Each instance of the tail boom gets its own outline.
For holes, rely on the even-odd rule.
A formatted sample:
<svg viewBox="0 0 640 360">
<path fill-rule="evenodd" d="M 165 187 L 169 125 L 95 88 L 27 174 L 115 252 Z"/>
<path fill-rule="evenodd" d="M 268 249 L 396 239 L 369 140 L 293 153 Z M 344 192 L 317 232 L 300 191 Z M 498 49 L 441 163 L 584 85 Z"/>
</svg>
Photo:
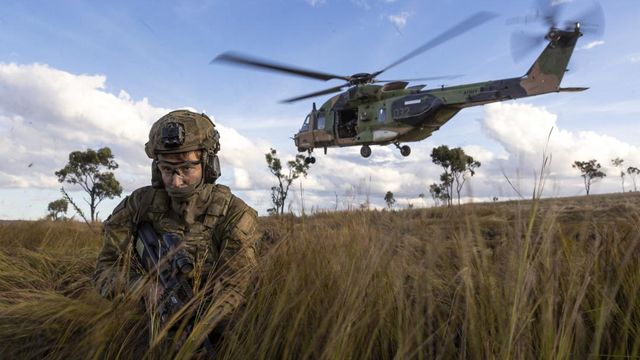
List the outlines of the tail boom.
<svg viewBox="0 0 640 360">
<path fill-rule="evenodd" d="M 529 97 L 530 96 L 559 91 L 561 82 L 574 49 L 578 38 L 583 34 L 577 28 L 571 31 L 553 30 L 548 35 L 551 39 L 545 50 L 540 55 L 523 78 L 520 84 Z"/>
<path fill-rule="evenodd" d="M 560 85 L 578 38 L 582 35 L 578 29 L 569 31 L 553 30 L 553 36 L 547 46 L 524 76 L 490 81 L 429 90 L 426 91 L 440 98 L 445 107 L 454 107 L 458 109 L 495 102 L 557 92 L 579 91 L 586 90 L 586 88 L 561 88 Z"/>
</svg>

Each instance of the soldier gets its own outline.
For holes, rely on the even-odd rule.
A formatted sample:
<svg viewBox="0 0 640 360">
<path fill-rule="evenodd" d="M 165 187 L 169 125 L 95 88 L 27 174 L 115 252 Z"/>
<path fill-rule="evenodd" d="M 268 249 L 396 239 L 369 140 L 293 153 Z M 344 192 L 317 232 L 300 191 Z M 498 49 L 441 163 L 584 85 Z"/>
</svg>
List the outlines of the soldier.
<svg viewBox="0 0 640 360">
<path fill-rule="evenodd" d="M 213 297 L 206 300 L 217 304 L 217 312 L 214 317 L 223 325 L 216 328 L 219 333 L 231 315 L 244 302 L 244 293 L 249 284 L 251 275 L 256 266 L 257 224 L 257 213 L 240 199 L 234 196 L 226 186 L 214 183 L 221 173 L 217 153 L 219 149 L 219 135 L 212 121 L 204 114 L 198 114 L 183 109 L 166 114 L 153 124 L 145 148 L 146 155 L 152 159 L 152 185 L 137 189 L 120 203 L 104 223 L 103 247 L 98 257 L 94 279 L 96 287 L 102 296 L 110 299 L 144 285 L 144 273 L 132 252 L 139 223 L 150 222 L 157 234 L 170 233 L 178 234 L 188 253 L 192 257 L 194 268 L 190 275 L 190 282 L 195 292 L 205 287 Z M 149 286 L 145 298 L 148 306 L 159 301 L 164 290 Z"/>
</svg>

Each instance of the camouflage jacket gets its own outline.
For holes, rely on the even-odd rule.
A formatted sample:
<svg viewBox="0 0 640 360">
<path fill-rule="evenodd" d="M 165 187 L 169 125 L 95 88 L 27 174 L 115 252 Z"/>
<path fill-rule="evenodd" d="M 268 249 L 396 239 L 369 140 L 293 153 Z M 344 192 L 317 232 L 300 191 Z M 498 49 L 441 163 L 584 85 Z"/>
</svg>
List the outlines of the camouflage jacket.
<svg viewBox="0 0 640 360">
<path fill-rule="evenodd" d="M 257 265 L 256 248 L 258 238 L 257 225 L 257 212 L 231 193 L 229 188 L 222 185 L 204 184 L 192 208 L 193 216 L 185 217 L 179 215 L 172 209 L 171 200 L 166 191 L 145 187 L 136 190 L 119 204 L 104 223 L 103 247 L 98 257 L 94 279 L 95 285 L 103 297 L 110 298 L 134 288 L 143 275 L 143 271 L 133 253 L 134 237 L 137 223 L 144 221 L 150 222 L 158 234 L 173 232 L 182 235 L 187 250 L 193 257 L 195 265 L 192 278 L 193 287 L 197 290 L 201 284 L 213 282 L 213 296 L 218 299 L 222 299 L 221 312 L 226 316 L 242 304 L 253 271 Z M 193 219 L 190 224 L 185 218 Z"/>
</svg>

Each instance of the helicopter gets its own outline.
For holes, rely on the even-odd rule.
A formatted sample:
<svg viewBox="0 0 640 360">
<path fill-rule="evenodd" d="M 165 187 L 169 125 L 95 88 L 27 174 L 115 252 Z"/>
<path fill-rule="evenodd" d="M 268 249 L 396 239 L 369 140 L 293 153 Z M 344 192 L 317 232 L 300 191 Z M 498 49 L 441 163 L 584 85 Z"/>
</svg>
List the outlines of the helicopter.
<svg viewBox="0 0 640 360">
<path fill-rule="evenodd" d="M 486 12 L 479 12 L 462 21 L 381 70 L 371 73 L 358 73 L 348 76 L 330 74 L 259 59 L 246 55 L 230 52 L 220 54 L 211 62 L 222 62 L 323 80 L 340 79 L 347 82 L 341 85 L 281 101 L 287 103 L 338 92 L 318 108 L 314 103 L 302 126 L 293 139 L 298 152 L 307 152 L 305 163 L 315 163 L 316 159 L 312 154 L 314 149 L 323 148 L 325 155 L 330 147 L 360 146 L 360 153 L 365 159 L 372 155 L 371 145 L 395 145 L 403 157 L 410 156 L 411 148 L 406 143 L 420 141 L 430 136 L 464 108 L 502 101 L 556 92 L 577 92 L 587 90 L 587 87 L 559 87 L 578 39 L 583 35 L 584 29 L 597 33 L 599 25 L 578 20 L 566 22 L 561 26 L 558 21 L 561 6 L 549 3 L 539 7 L 535 16 L 514 20 L 523 23 L 539 21 L 547 25 L 549 30 L 542 34 L 512 36 L 512 55 L 516 58 L 515 48 L 521 53 L 529 50 L 542 41 L 548 44 L 523 76 L 452 86 L 424 89 L 425 85 L 408 86 L 410 81 L 420 81 L 455 77 L 449 76 L 401 80 L 380 80 L 376 78 L 383 72 L 492 19 L 498 15 Z M 602 8 L 597 4 L 581 17 L 603 21 Z"/>
</svg>

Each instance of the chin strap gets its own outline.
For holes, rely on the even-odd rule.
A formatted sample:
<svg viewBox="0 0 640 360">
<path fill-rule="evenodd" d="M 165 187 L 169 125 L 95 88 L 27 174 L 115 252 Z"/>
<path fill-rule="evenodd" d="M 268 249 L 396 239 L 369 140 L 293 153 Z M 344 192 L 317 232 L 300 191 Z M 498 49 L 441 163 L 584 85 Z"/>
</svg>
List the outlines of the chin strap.
<svg viewBox="0 0 640 360">
<path fill-rule="evenodd" d="M 165 189 L 170 197 L 176 200 L 183 201 L 198 193 L 200 187 L 199 184 L 194 184 L 183 187 L 177 188 L 165 188 Z"/>
<path fill-rule="evenodd" d="M 172 188 L 164 187 L 170 197 L 178 201 L 184 201 L 190 198 L 198 193 L 202 189 L 204 182 L 204 174 L 200 177 L 200 181 L 196 184 L 193 184 L 178 188 Z"/>
</svg>

